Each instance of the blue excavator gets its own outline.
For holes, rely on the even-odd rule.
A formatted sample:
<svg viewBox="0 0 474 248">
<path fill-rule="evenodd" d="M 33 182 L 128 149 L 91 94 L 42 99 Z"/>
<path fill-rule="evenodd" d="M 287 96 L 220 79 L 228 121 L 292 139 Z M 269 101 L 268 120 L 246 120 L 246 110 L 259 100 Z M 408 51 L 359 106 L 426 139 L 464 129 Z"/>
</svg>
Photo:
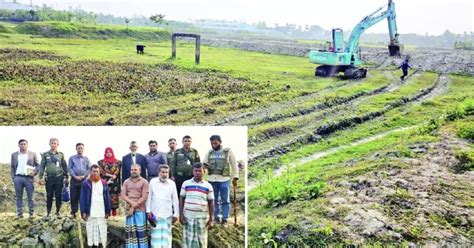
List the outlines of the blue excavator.
<svg viewBox="0 0 474 248">
<path fill-rule="evenodd" d="M 388 22 L 390 41 L 388 47 L 390 56 L 400 56 L 404 46 L 399 45 L 396 21 L 395 4 L 392 0 L 388 0 L 388 5 L 381 7 L 371 14 L 367 16 L 355 26 L 346 45 L 344 42 L 343 35 L 343 30 L 338 28 L 332 30 L 332 43 L 328 42 L 322 50 L 314 51 L 310 51 L 309 58 L 312 63 L 320 64 L 315 71 L 315 76 L 328 77 L 334 76 L 343 71 L 345 79 L 357 79 L 366 77 L 367 69 L 359 67 L 361 63 L 360 58 L 359 40 L 361 35 L 369 28 L 386 18 Z"/>
</svg>

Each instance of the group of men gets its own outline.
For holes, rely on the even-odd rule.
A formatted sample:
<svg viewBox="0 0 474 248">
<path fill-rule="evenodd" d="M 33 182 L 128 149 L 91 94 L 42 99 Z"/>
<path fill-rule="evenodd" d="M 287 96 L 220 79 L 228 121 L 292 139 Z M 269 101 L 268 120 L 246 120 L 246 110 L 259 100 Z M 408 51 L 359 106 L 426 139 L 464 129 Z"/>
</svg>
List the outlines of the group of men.
<svg viewBox="0 0 474 248">
<path fill-rule="evenodd" d="M 223 147 L 221 137 L 215 134 L 210 137 L 211 148 L 206 154 L 202 163 L 198 151 L 191 147 L 192 138 L 187 135 L 182 138 L 183 148 L 177 149 L 176 139 L 172 138 L 168 141 L 169 151 L 166 153 L 157 151 L 157 142 L 152 140 L 148 143 L 150 152 L 144 155 L 137 153 L 138 146 L 134 140 L 130 144 L 130 153 L 122 157 L 120 173 L 121 185 L 120 198 L 125 202 L 126 208 L 125 230 L 126 234 L 126 247 L 167 247 L 171 247 L 172 237 L 172 224 L 179 220 L 183 227 L 183 247 L 207 247 L 207 229 L 218 223 L 226 225 L 229 214 L 229 202 L 230 180 L 236 187 L 239 176 L 239 169 L 234 155 L 231 149 Z M 59 141 L 55 138 L 50 138 L 50 150 L 41 154 L 41 163 L 35 153 L 28 150 L 28 142 L 22 138 L 18 143 L 19 150 L 11 155 L 11 174 L 17 196 L 17 217 L 23 219 L 23 193 L 26 188 L 28 201 L 29 217 L 34 218 L 34 177 L 39 173 L 39 185 L 46 185 L 47 199 L 47 213 L 45 219 L 49 221 L 53 198 L 56 198 L 56 216 L 60 218 L 63 185 L 68 183 L 70 178 L 71 217 L 75 218 L 80 204 L 81 217 L 86 223 L 88 246 L 107 245 L 107 219 L 111 213 L 111 197 L 109 187 L 110 182 L 104 179 L 101 167 L 92 163 L 84 154 L 84 144 L 76 143 L 76 154 L 70 157 L 67 164 L 64 154 L 58 151 Z M 147 222 L 152 226 L 150 240 L 147 234 Z M 208 182 L 202 177 L 208 172 Z"/>
</svg>

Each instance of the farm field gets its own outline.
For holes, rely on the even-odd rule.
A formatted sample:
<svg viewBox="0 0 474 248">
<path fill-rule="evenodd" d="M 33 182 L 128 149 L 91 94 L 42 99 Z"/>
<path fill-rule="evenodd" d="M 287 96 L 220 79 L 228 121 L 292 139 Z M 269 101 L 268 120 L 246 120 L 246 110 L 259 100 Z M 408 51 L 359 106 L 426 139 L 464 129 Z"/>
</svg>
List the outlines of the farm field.
<svg viewBox="0 0 474 248">
<path fill-rule="evenodd" d="M 263 46 L 252 51 L 218 47 L 211 43 L 201 46 L 201 65 L 194 65 L 194 44 L 187 42 L 178 42 L 177 59 L 171 59 L 171 41 L 166 36 L 146 41 L 127 38 L 96 39 L 48 37 L 11 31 L 0 33 L 0 124 L 5 125 L 105 125 L 112 117 L 114 125 L 244 125 L 249 127 L 248 196 L 248 231 L 249 247 L 275 246 L 308 247 L 327 244 L 358 244 L 451 245 L 472 246 L 474 238 L 474 171 L 474 77 L 468 61 L 473 52 L 440 50 L 437 57 L 436 52 L 409 48 L 414 68 L 404 83 L 399 80 L 401 72 L 395 68 L 401 60 L 384 58 L 382 48 L 374 47 L 365 54 L 369 71 L 368 77 L 361 80 L 343 80 L 339 78 L 314 78 L 314 66 L 303 56 L 275 54 Z M 144 55 L 135 53 L 135 46 L 138 42 L 146 45 Z M 4 24 L 11 30 L 16 30 L 12 24 Z"/>
</svg>

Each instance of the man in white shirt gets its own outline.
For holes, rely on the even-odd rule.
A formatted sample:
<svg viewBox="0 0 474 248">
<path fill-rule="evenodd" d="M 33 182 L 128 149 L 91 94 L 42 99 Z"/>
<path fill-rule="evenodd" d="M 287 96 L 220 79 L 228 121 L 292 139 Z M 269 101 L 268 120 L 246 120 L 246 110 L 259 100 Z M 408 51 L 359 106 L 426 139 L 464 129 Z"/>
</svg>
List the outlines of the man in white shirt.
<svg viewBox="0 0 474 248">
<path fill-rule="evenodd" d="M 146 211 L 149 219 L 154 226 L 151 233 L 151 247 L 159 247 L 168 248 L 172 247 L 172 224 L 175 223 L 179 215 L 179 205 L 177 192 L 175 182 L 168 178 L 170 170 L 169 165 L 163 164 L 159 166 L 159 177 L 154 178 L 150 181 L 148 198 L 146 205 Z"/>
<path fill-rule="evenodd" d="M 35 152 L 28 151 L 28 142 L 24 139 L 20 139 L 18 143 L 19 151 L 12 154 L 11 159 L 11 177 L 14 184 L 17 201 L 17 218 L 23 218 L 23 193 L 24 189 L 26 189 L 28 201 L 29 217 L 31 220 L 34 216 L 34 201 L 33 197 L 34 189 L 34 176 L 38 173 L 39 160 Z"/>
</svg>

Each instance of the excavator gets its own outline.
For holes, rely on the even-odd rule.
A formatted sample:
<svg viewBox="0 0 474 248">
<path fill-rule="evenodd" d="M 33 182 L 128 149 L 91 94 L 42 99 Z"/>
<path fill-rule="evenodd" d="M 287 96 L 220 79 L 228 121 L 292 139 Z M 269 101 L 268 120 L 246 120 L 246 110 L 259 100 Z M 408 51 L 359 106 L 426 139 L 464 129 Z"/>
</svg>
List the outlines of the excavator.
<svg viewBox="0 0 474 248">
<path fill-rule="evenodd" d="M 367 69 L 359 67 L 361 63 L 360 57 L 359 40 L 361 35 L 369 28 L 386 18 L 388 22 L 390 41 L 388 47 L 390 56 L 400 56 L 404 46 L 399 43 L 396 22 L 395 3 L 391 0 L 389 0 L 387 5 L 381 7 L 371 14 L 367 16 L 355 26 L 346 45 L 344 42 L 343 35 L 343 29 L 337 28 L 332 30 L 332 43 L 328 42 L 322 50 L 314 51 L 310 51 L 309 56 L 310 62 L 320 64 L 315 71 L 315 76 L 328 77 L 332 77 L 343 71 L 345 79 L 356 79 L 365 78 L 367 73 Z"/>
</svg>

